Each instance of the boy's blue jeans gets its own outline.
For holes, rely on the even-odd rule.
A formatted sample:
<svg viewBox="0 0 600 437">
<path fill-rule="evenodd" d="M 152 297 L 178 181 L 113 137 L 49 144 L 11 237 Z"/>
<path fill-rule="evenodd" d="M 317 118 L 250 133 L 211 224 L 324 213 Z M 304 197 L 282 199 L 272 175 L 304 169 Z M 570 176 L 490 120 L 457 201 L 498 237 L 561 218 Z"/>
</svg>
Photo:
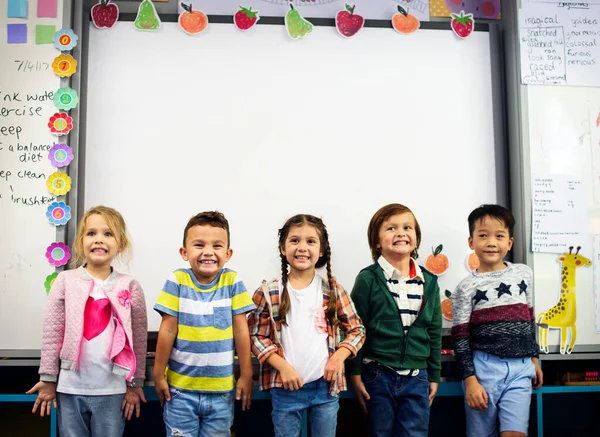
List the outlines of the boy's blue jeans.
<svg viewBox="0 0 600 437">
<path fill-rule="evenodd" d="M 88 396 L 67 394 L 58 392 L 57 396 L 58 408 L 58 425 L 60 437 L 122 437 L 124 431 L 125 419 L 120 408 L 125 394 Z"/>
<path fill-rule="evenodd" d="M 218 394 L 194 392 L 179 389 L 171 386 L 170 390 L 171 400 L 164 403 L 163 417 L 166 428 L 166 437 L 227 437 L 231 435 L 230 429 L 233 424 L 234 412 L 234 391 Z"/>
<path fill-rule="evenodd" d="M 415 376 L 401 376 L 391 369 L 371 362 L 363 367 L 362 380 L 370 397 L 366 402 L 368 413 L 368 424 L 371 437 L 428 437 L 430 407 L 428 398 L 429 394 L 429 384 L 427 372 L 424 368 Z"/>
<path fill-rule="evenodd" d="M 308 419 L 311 437 L 335 437 L 339 404 L 338 398 L 329 394 L 330 383 L 321 378 L 302 386 L 301 390 L 291 391 L 281 388 L 272 388 L 270 391 L 272 399 L 272 417 L 276 437 L 296 437 L 300 436 L 302 424 L 302 414 L 304 410 L 308 410 Z"/>
</svg>

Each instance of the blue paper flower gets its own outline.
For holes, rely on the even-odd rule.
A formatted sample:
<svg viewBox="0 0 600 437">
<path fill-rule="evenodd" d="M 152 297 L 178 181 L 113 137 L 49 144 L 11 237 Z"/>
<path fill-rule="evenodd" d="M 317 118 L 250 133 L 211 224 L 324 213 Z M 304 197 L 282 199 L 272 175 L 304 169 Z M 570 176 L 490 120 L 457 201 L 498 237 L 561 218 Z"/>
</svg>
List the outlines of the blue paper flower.
<svg viewBox="0 0 600 437">
<path fill-rule="evenodd" d="M 50 223 L 56 226 L 65 225 L 71 217 L 71 208 L 63 202 L 54 202 L 50 204 L 47 210 L 46 215 Z"/>
<path fill-rule="evenodd" d="M 62 52 L 63 51 L 69 51 L 73 49 L 77 44 L 78 40 L 78 36 L 70 29 L 61 29 L 54 34 L 53 40 L 55 47 Z"/>
</svg>

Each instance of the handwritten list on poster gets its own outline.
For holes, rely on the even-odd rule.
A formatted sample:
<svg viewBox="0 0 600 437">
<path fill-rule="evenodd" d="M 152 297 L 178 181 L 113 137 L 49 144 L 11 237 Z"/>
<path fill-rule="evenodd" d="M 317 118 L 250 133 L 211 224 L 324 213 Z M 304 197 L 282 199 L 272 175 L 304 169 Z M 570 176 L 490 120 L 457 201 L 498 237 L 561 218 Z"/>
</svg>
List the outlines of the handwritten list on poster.
<svg viewBox="0 0 600 437">
<path fill-rule="evenodd" d="M 533 178 L 532 183 L 532 252 L 562 253 L 569 250 L 569 247 L 583 246 L 586 241 L 587 229 L 586 221 L 587 215 L 586 188 L 582 180 L 563 175 L 538 175 Z"/>
<path fill-rule="evenodd" d="M 521 58 L 521 80 L 523 84 L 588 86 L 600 86 L 600 5 L 585 3 L 568 3 L 562 2 L 557 4 L 537 3 L 525 3 L 519 13 L 519 34 Z"/>
</svg>

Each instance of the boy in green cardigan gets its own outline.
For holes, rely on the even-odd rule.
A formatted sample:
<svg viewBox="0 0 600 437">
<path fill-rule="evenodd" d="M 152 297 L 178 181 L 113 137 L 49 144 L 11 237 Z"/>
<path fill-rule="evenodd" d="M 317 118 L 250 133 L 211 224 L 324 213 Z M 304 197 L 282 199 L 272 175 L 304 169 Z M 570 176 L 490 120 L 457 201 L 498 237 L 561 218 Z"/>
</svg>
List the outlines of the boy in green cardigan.
<svg viewBox="0 0 600 437">
<path fill-rule="evenodd" d="M 370 437 L 386 437 L 397 436 L 424 437 L 428 435 L 430 406 L 437 391 L 441 370 L 441 309 L 437 277 L 416 264 L 417 250 L 421 241 L 421 232 L 418 222 L 409 208 L 399 204 L 390 204 L 383 207 L 372 217 L 368 229 L 368 238 L 374 264 L 363 269 L 356 278 L 351 297 L 366 329 L 366 342 L 350 365 L 351 380 L 358 400 L 367 414 Z"/>
</svg>

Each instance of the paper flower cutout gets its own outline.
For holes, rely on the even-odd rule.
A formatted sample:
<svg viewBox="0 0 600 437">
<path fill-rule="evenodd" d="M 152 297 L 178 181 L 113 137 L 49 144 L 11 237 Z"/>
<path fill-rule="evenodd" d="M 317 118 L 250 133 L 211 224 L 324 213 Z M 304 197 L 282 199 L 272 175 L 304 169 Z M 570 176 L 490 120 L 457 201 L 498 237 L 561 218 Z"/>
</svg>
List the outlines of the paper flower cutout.
<svg viewBox="0 0 600 437">
<path fill-rule="evenodd" d="M 44 286 L 47 294 L 49 294 L 50 290 L 54 283 L 58 275 L 58 272 L 54 272 L 46 277 L 46 279 L 44 283 Z"/>
<path fill-rule="evenodd" d="M 61 242 L 55 243 L 50 244 L 47 249 L 45 254 L 50 264 L 54 265 L 55 267 L 59 267 L 67 264 L 70 258 L 70 248 Z"/>
<path fill-rule="evenodd" d="M 54 103 L 59 109 L 64 110 L 69 110 L 73 109 L 77 106 L 78 102 L 78 95 L 77 91 L 69 87 L 64 87 L 57 90 L 54 95 Z"/>
<path fill-rule="evenodd" d="M 69 51 L 73 49 L 77 44 L 78 40 L 78 36 L 70 29 L 61 29 L 54 34 L 53 41 L 55 46 L 58 50 L 63 51 Z"/>
<path fill-rule="evenodd" d="M 68 114 L 63 112 L 59 112 L 54 114 L 49 120 L 48 127 L 52 133 L 58 136 L 66 135 L 72 130 L 73 126 L 73 119 Z"/>
<path fill-rule="evenodd" d="M 61 77 L 69 77 L 76 72 L 77 65 L 77 61 L 70 55 L 62 54 L 55 58 L 52 64 L 52 67 L 55 74 Z"/>
<path fill-rule="evenodd" d="M 50 223 L 56 226 L 64 225 L 68 222 L 71 217 L 71 208 L 63 202 L 54 202 L 49 205 L 47 210 L 46 215 Z"/>
<path fill-rule="evenodd" d="M 68 166 L 73 159 L 73 153 L 71 148 L 66 144 L 55 144 L 49 151 L 48 158 L 53 166 L 60 168 Z"/>
<path fill-rule="evenodd" d="M 70 191 L 71 187 L 71 179 L 66 173 L 60 172 L 55 172 L 51 174 L 46 182 L 47 188 L 48 186 L 48 191 L 56 196 L 66 195 Z"/>
<path fill-rule="evenodd" d="M 128 309 L 131 303 L 131 296 L 129 291 L 127 290 L 121 290 L 118 294 L 117 296 L 120 304 Z"/>
</svg>

